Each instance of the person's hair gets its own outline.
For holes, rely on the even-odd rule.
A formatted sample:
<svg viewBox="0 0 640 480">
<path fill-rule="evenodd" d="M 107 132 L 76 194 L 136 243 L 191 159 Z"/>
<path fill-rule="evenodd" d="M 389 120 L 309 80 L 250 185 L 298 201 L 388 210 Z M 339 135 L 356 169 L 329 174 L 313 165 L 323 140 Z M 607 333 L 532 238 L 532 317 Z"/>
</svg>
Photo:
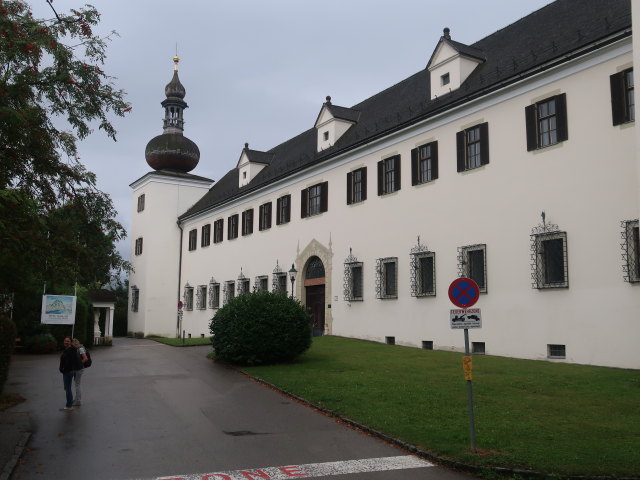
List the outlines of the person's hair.
<svg viewBox="0 0 640 480">
<path fill-rule="evenodd" d="M 72 345 L 77 348 L 78 347 L 83 346 L 77 338 L 73 338 L 72 341 Z"/>
</svg>

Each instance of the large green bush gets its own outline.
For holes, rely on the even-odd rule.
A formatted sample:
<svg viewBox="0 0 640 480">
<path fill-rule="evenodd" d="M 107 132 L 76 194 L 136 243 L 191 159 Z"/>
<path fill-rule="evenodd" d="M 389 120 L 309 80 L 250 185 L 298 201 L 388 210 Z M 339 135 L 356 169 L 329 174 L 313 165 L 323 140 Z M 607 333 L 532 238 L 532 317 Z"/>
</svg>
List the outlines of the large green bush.
<svg viewBox="0 0 640 480">
<path fill-rule="evenodd" d="M 49 333 L 43 333 L 30 336 L 24 338 L 22 344 L 29 353 L 38 354 L 48 354 L 56 351 L 58 347 L 58 343 L 55 337 Z"/>
<path fill-rule="evenodd" d="M 236 364 L 247 365 L 272 364 L 290 361 L 307 350 L 311 344 L 311 319 L 303 306 L 297 301 L 279 293 L 263 292 L 249 293 L 234 298 L 217 312 L 210 324 L 214 353 L 216 358 Z"/>
<path fill-rule="evenodd" d="M 16 336 L 16 327 L 12 320 L 4 314 L 0 314 L 0 393 L 2 393 L 4 385 L 8 376 L 8 372 L 12 354 L 15 346 Z"/>
</svg>

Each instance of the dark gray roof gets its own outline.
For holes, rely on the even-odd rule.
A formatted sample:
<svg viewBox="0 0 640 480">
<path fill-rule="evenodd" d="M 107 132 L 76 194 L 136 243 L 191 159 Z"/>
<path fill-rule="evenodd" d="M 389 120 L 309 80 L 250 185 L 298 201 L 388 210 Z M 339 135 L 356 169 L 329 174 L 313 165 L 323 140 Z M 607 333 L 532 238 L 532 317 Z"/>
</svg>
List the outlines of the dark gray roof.
<svg viewBox="0 0 640 480">
<path fill-rule="evenodd" d="M 443 36 L 438 43 L 427 64 L 427 68 L 429 67 L 437 50 L 441 43 L 446 43 L 461 54 L 465 56 L 475 58 L 482 61 L 486 61 L 486 57 L 482 50 L 472 47 L 450 39 Z"/>
<path fill-rule="evenodd" d="M 271 163 L 273 159 L 275 154 L 271 152 L 266 152 L 255 150 L 249 149 L 245 147 L 243 150 L 244 153 L 246 153 L 247 157 L 251 163 L 267 164 L 266 165 Z"/>
<path fill-rule="evenodd" d="M 360 116 L 360 112 L 356 110 L 331 104 L 326 104 L 326 105 L 331 114 L 335 118 L 345 120 L 352 122 L 357 122 Z"/>
<path fill-rule="evenodd" d="M 630 0 L 558 0 L 467 47 L 481 51 L 486 60 L 477 67 L 460 88 L 446 95 L 431 101 L 429 72 L 425 69 L 350 108 L 360 113 L 358 121 L 332 147 L 316 153 L 317 134 L 314 127 L 268 151 L 274 158 L 247 186 L 238 187 L 237 169 L 233 169 L 215 184 L 205 195 L 180 217 L 180 220 L 219 205 L 321 162 L 375 139 L 447 110 L 492 91 L 548 68 L 556 62 L 561 63 L 587 50 L 598 48 L 597 44 L 630 35 L 631 19 Z"/>
</svg>

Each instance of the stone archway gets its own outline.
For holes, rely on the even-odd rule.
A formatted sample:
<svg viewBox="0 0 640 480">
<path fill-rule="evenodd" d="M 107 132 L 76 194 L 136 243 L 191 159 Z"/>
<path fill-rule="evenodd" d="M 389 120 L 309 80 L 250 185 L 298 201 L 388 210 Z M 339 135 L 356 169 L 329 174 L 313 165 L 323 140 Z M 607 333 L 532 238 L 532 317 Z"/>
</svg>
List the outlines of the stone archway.
<svg viewBox="0 0 640 480">
<path fill-rule="evenodd" d="M 304 305 L 311 309 L 311 314 L 314 319 L 314 335 L 331 334 L 332 328 L 331 301 L 332 284 L 331 279 L 333 253 L 331 249 L 331 241 L 328 248 L 314 239 L 297 255 L 296 264 L 302 267 L 297 289 L 298 297 Z"/>
</svg>

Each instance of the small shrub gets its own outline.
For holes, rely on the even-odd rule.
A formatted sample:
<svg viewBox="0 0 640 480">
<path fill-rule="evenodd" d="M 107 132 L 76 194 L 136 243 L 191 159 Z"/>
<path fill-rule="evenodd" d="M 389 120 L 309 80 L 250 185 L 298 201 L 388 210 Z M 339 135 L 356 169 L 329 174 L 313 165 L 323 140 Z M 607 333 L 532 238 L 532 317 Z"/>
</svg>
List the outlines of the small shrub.
<svg viewBox="0 0 640 480">
<path fill-rule="evenodd" d="M 43 354 L 55 352 L 57 349 L 57 342 L 54 336 L 48 333 L 43 333 L 24 338 L 23 343 L 26 350 L 31 353 L 39 354 Z"/>
<path fill-rule="evenodd" d="M 290 361 L 307 350 L 311 344 L 311 319 L 303 306 L 297 301 L 279 293 L 263 292 L 249 293 L 234 298 L 217 312 L 210 324 L 215 358 L 236 364 L 247 365 L 272 364 Z"/>
<path fill-rule="evenodd" d="M 8 372 L 12 354 L 15 346 L 16 336 L 16 327 L 14 323 L 10 318 L 3 314 L 0 314 L 0 394 L 2 393 L 4 385 L 8 376 Z"/>
</svg>

